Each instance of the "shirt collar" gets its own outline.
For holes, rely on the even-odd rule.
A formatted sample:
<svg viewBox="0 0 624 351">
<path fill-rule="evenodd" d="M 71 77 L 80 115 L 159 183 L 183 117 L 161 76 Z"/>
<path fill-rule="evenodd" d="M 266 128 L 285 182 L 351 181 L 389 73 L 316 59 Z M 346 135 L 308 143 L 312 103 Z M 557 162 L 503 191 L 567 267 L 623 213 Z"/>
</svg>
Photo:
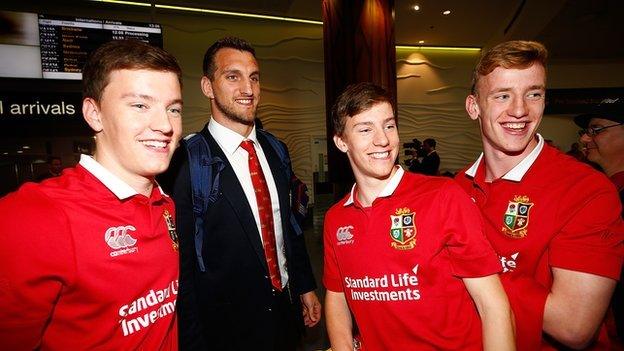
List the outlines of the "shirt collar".
<svg viewBox="0 0 624 351">
<path fill-rule="evenodd" d="M 473 178 L 475 177 L 480 164 L 483 157 L 483 151 L 478 158 L 465 173 L 467 175 Z"/>
<path fill-rule="evenodd" d="M 401 166 L 396 166 L 397 170 L 383 189 L 377 197 L 387 197 L 393 194 L 400 182 L 404 173 L 404 171 Z M 356 187 L 356 183 L 352 187 L 349 198 L 347 200 L 344 204 L 345 207 L 350 205 L 354 203 L 354 199 Z"/>
<path fill-rule="evenodd" d="M 538 138 L 538 143 L 536 147 L 519 163 L 502 177 L 502 179 L 519 182 L 521 181 L 525 174 L 535 161 L 541 152 L 544 146 L 544 139 L 540 134 L 536 134 Z M 467 175 L 473 178 L 475 177 L 480 164 L 483 158 L 483 152 L 479 157 L 465 173 Z"/>
<path fill-rule="evenodd" d="M 138 194 L 138 192 L 118 177 L 108 170 L 89 155 L 81 154 L 81 156 L 79 164 L 95 177 L 120 200 L 126 199 Z M 161 186 L 157 185 L 161 195 L 167 196 L 160 187 Z"/>
<path fill-rule="evenodd" d="M 242 141 L 247 140 L 252 140 L 257 147 L 258 143 L 255 125 L 249 135 L 245 137 L 222 125 L 217 122 L 214 118 L 211 118 L 208 124 L 208 129 L 211 134 L 224 151 L 230 155 L 234 154 L 240 145 Z"/>
</svg>

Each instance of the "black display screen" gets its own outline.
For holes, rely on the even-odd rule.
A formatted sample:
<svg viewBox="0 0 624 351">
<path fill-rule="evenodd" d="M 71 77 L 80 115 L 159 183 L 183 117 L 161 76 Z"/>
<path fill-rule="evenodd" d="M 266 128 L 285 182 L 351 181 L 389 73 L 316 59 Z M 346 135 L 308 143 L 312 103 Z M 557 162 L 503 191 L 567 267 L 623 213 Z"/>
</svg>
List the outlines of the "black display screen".
<svg viewBox="0 0 624 351">
<path fill-rule="evenodd" d="M 61 79 L 81 79 L 81 70 L 90 52 L 94 50 L 103 43 L 113 40 L 127 39 L 131 38 L 147 42 L 155 46 L 162 47 L 162 28 L 158 24 L 105 20 L 44 15 L 40 14 L 38 19 L 41 57 L 42 78 Z"/>
</svg>

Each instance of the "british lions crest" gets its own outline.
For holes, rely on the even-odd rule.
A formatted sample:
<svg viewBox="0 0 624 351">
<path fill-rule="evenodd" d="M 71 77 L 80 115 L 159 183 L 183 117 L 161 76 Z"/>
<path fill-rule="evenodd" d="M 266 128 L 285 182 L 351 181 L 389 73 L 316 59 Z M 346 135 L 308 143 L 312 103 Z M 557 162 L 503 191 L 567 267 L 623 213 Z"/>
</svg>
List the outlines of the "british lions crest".
<svg viewBox="0 0 624 351">
<path fill-rule="evenodd" d="M 391 215 L 391 225 L 390 234 L 392 241 L 389 246 L 399 250 L 407 250 L 415 248 L 416 243 L 416 237 L 417 231 L 415 225 L 415 213 L 410 211 L 408 208 L 401 208 L 396 210 L 395 215 Z"/>
<path fill-rule="evenodd" d="M 527 236 L 527 228 L 529 221 L 529 214 L 530 210 L 534 204 L 530 202 L 528 196 L 514 196 L 513 201 L 509 201 L 507 209 L 503 219 L 503 223 L 502 232 L 508 236 L 515 238 L 523 238 Z"/>
</svg>

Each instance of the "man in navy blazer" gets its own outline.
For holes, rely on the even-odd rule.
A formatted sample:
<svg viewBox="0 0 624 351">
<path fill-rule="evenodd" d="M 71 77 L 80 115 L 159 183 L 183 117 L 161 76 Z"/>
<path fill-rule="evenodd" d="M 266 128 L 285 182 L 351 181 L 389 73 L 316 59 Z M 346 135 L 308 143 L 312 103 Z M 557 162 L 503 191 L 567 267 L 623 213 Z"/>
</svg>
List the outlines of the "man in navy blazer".
<svg viewBox="0 0 624 351">
<path fill-rule="evenodd" d="M 290 184 L 277 153 L 261 133 L 257 133 L 254 124 L 260 91 L 258 66 L 253 47 L 246 41 L 232 37 L 219 40 L 208 49 L 204 57 L 201 90 L 211 101 L 211 119 L 201 132 L 208 142 L 212 155 L 220 157 L 225 166 L 220 175 L 220 188 L 216 202 L 210 205 L 204 219 L 205 224 L 202 251 L 205 273 L 199 269 L 194 239 L 194 221 L 192 207 L 189 167 L 185 150 L 178 150 L 176 157 L 177 165 L 171 170 L 175 179 L 173 184 L 172 195 L 176 203 L 177 226 L 180 237 L 180 287 L 177 306 L 179 317 L 180 350 L 251 350 L 284 351 L 295 350 L 300 343 L 304 324 L 311 327 L 320 320 L 321 306 L 315 292 L 316 285 L 302 235 L 296 235 L 290 223 Z M 260 212 L 254 186 L 249 172 L 248 153 L 240 144 L 246 140 L 251 140 L 266 181 L 270 198 L 279 273 L 277 280 L 272 282 L 263 245 L 267 240 L 262 234 Z"/>
</svg>

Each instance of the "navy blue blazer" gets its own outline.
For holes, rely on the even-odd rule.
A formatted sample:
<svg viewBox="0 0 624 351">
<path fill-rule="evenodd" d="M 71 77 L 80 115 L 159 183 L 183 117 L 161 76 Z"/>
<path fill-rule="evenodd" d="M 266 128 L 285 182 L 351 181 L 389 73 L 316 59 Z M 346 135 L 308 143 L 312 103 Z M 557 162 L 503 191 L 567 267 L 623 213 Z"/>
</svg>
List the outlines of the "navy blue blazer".
<svg viewBox="0 0 624 351">
<path fill-rule="evenodd" d="M 273 327 L 271 305 L 273 297 L 272 288 L 260 236 L 249 204 L 242 188 L 224 153 L 205 127 L 201 132 L 206 138 L 213 154 L 224 161 L 225 167 L 221 173 L 218 199 L 209 208 L 204 219 L 205 235 L 202 251 L 206 272 L 199 272 L 194 240 L 194 222 L 192 210 L 190 177 L 186 150 L 181 148 L 177 150 L 166 179 L 173 180 L 171 193 L 176 205 L 176 216 L 180 245 L 180 285 L 177 306 L 179 320 L 180 350 L 273 350 L 273 335 L 280 332 Z M 303 326 L 300 295 L 314 290 L 316 286 L 303 236 L 295 234 L 288 220 L 290 213 L 290 184 L 278 155 L 265 138 L 258 132 L 258 140 L 265 154 L 278 191 L 291 298 L 292 316 Z"/>
</svg>

